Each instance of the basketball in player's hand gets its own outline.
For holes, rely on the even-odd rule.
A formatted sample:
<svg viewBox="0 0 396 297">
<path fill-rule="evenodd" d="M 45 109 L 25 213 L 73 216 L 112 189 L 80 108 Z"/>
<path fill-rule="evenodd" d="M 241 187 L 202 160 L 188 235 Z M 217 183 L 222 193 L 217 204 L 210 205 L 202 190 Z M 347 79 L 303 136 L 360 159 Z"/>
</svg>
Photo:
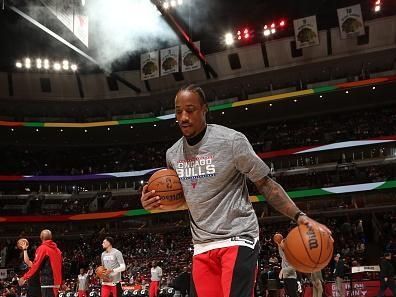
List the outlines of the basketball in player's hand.
<svg viewBox="0 0 396 297">
<path fill-rule="evenodd" d="M 169 169 L 161 169 L 163 170 L 156 171 L 150 178 L 148 182 L 148 186 L 147 190 L 150 191 L 155 190 L 155 195 L 160 196 L 160 203 L 163 209 L 176 209 L 185 204 L 185 200 L 181 183 L 177 174 L 176 171 Z"/>
<path fill-rule="evenodd" d="M 101 266 L 100 266 L 96 268 L 95 273 L 98 278 L 104 280 L 108 278 L 108 275 L 106 273 L 107 269 L 105 267 Z"/>
<path fill-rule="evenodd" d="M 22 238 L 18 240 L 17 243 L 17 248 L 21 250 L 24 250 L 28 248 L 29 244 L 28 240 L 26 238 Z"/>
<path fill-rule="evenodd" d="M 312 228 L 306 225 L 300 224 L 300 225 L 292 229 L 287 236 L 281 243 L 281 246 L 290 265 L 294 267 L 298 271 L 305 273 L 310 273 L 321 270 L 327 266 L 333 255 L 333 240 L 331 236 L 317 224 L 312 224 Z"/>
</svg>

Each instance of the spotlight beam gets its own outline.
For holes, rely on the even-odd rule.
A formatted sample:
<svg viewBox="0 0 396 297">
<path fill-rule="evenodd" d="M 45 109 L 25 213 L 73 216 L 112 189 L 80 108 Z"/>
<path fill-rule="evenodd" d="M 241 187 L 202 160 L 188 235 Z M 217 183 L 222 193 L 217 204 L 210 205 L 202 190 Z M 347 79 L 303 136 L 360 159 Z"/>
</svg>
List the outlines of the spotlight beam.
<svg viewBox="0 0 396 297">
<path fill-rule="evenodd" d="M 185 43 L 190 50 L 196 55 L 201 62 L 209 79 L 211 74 L 213 78 L 217 78 L 218 76 L 216 72 L 210 64 L 209 64 L 201 50 L 196 47 L 191 38 L 182 27 L 179 20 L 178 22 L 173 15 L 162 6 L 159 0 L 150 0 L 157 8 L 161 13 L 165 20 L 172 29 L 178 36 L 181 41 Z"/>
<path fill-rule="evenodd" d="M 102 66 L 93 58 L 60 36 L 46 27 L 17 8 L 13 6 L 6 6 L 20 16 L 51 36 L 65 45 L 97 66 L 108 76 L 110 75 L 137 93 L 141 93 L 141 89 L 114 73 L 111 74 L 104 70 Z"/>
</svg>

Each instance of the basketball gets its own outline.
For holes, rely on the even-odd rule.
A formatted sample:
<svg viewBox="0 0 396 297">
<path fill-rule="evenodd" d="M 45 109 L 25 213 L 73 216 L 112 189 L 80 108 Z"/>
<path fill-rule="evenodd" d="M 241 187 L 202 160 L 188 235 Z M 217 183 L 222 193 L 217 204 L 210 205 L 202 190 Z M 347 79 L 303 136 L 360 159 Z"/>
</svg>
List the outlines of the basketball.
<svg viewBox="0 0 396 297">
<path fill-rule="evenodd" d="M 27 239 L 26 238 L 22 238 L 18 240 L 17 243 L 17 248 L 21 250 L 23 250 L 23 249 L 22 245 L 24 241 L 26 243 L 26 247 L 30 246 L 29 245 L 29 243 Z"/>
<path fill-rule="evenodd" d="M 287 236 L 282 242 L 282 247 L 289 263 L 298 271 L 305 273 L 311 273 L 322 269 L 327 266 L 333 255 L 333 240 L 331 236 L 324 231 L 320 230 L 319 225 L 315 224 L 310 229 L 305 225 L 300 225 L 292 229 Z"/>
<path fill-rule="evenodd" d="M 283 239 L 283 238 L 282 234 L 278 233 L 274 233 L 276 234 L 273 236 L 273 241 L 278 244 L 280 244 Z"/>
<path fill-rule="evenodd" d="M 105 272 L 106 272 L 106 268 L 102 266 L 100 266 L 96 268 L 95 272 L 96 276 L 100 279 L 104 279 L 106 277 Z"/>
<path fill-rule="evenodd" d="M 148 191 L 156 190 L 154 191 L 160 198 L 160 204 L 168 209 L 175 209 L 181 206 L 185 203 L 185 200 L 181 183 L 177 174 L 174 170 L 168 169 L 163 169 L 154 173 L 150 178 L 148 182 Z"/>
</svg>

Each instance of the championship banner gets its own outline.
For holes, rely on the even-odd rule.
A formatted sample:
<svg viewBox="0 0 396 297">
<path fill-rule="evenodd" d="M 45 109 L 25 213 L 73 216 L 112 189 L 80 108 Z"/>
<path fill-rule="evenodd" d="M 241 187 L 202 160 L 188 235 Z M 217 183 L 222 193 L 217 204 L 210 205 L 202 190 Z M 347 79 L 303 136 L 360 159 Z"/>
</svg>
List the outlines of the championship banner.
<svg viewBox="0 0 396 297">
<path fill-rule="evenodd" d="M 365 34 L 364 22 L 363 20 L 360 3 L 355 5 L 338 9 L 337 10 L 341 39 L 345 39 L 360 36 Z"/>
<path fill-rule="evenodd" d="M 141 54 L 141 80 L 146 80 L 159 77 L 159 56 L 158 58 L 159 52 L 157 51 L 152 51 L 154 52 L 144 53 L 146 54 Z"/>
<path fill-rule="evenodd" d="M 190 49 L 184 44 L 182 45 L 181 46 L 181 50 L 182 68 L 182 72 L 186 72 L 195 70 L 200 68 L 202 66 L 201 65 L 200 61 L 196 55 L 192 53 Z M 198 49 L 200 49 L 200 41 L 198 41 L 193 43 Z"/>
<path fill-rule="evenodd" d="M 293 20 L 295 36 L 296 44 L 296 48 L 299 49 L 316 45 L 319 45 L 319 38 L 316 19 L 315 15 L 304 18 Z"/>
<path fill-rule="evenodd" d="M 168 48 L 166 49 L 162 49 L 160 52 L 161 60 L 160 58 L 161 64 L 161 76 L 164 76 L 172 73 L 179 72 L 179 46 L 175 46 L 175 47 Z"/>
</svg>

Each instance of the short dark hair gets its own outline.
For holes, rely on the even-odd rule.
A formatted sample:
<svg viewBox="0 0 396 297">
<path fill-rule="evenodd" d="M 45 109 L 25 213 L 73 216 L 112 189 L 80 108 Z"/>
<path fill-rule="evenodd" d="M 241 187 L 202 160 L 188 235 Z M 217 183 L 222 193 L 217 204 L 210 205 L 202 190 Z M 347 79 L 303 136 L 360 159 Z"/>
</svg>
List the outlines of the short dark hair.
<svg viewBox="0 0 396 297">
<path fill-rule="evenodd" d="M 384 257 L 392 257 L 392 254 L 388 252 L 386 252 L 385 254 L 384 252 Z"/>
<path fill-rule="evenodd" d="M 112 237 L 108 236 L 109 237 L 105 237 L 104 240 L 107 240 L 111 245 L 112 247 L 114 243 L 114 239 Z"/>
<path fill-rule="evenodd" d="M 188 91 L 194 93 L 196 93 L 200 98 L 203 105 L 207 105 L 207 101 L 205 93 L 202 88 L 194 84 L 190 84 L 184 86 L 179 89 L 178 93 L 182 91 Z"/>
</svg>

